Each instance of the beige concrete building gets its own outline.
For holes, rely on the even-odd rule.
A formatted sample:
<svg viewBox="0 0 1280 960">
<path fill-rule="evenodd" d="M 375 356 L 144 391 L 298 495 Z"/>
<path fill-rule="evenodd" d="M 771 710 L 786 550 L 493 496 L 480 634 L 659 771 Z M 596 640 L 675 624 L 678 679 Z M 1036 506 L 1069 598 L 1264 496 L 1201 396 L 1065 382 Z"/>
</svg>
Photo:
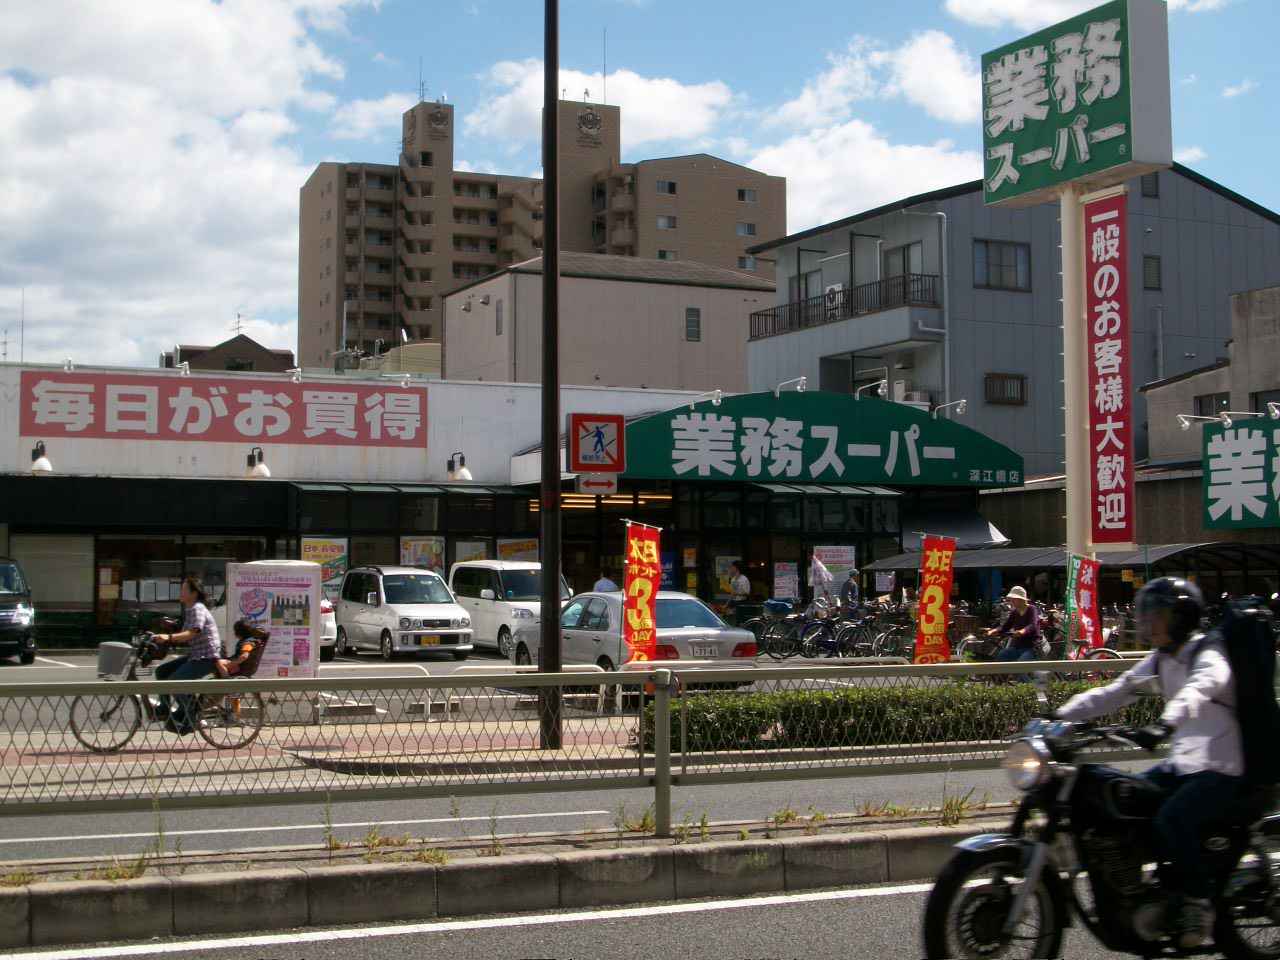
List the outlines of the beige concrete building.
<svg viewBox="0 0 1280 960">
<path fill-rule="evenodd" d="M 398 165 L 330 162 L 319 165 L 300 191 L 298 362 L 304 366 L 331 366 L 345 348 L 373 352 L 408 340 L 439 341 L 442 335 L 441 297 L 457 287 L 538 256 L 542 245 L 542 180 L 454 170 L 454 108 L 451 104 L 422 102 L 403 114 L 402 149 Z M 704 154 L 621 164 L 619 107 L 562 101 L 559 106 L 560 144 L 561 248 L 565 251 L 697 262 L 772 282 L 773 262 L 755 259 L 746 251 L 761 238 L 783 234 L 786 220 L 785 180 Z"/>
<path fill-rule="evenodd" d="M 730 270 L 683 261 L 665 262 L 632 257 L 564 252 L 561 265 L 560 358 L 561 383 L 594 386 L 737 392 L 747 389 L 747 316 L 773 297 L 772 282 Z M 444 302 L 444 379 L 531 383 L 541 381 L 542 315 L 542 258 L 515 265 L 454 291 Z"/>
</svg>

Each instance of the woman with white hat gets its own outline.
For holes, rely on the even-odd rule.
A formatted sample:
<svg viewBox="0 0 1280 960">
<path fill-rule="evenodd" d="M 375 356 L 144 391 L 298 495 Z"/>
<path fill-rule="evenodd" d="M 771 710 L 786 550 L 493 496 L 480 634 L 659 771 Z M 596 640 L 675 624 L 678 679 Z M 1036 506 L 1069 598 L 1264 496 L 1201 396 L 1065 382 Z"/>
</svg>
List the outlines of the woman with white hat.
<svg viewBox="0 0 1280 960">
<path fill-rule="evenodd" d="M 989 628 L 985 631 L 986 636 L 1009 637 L 1008 643 L 997 655 L 998 661 L 1034 660 L 1040 651 L 1042 640 L 1037 607 L 1031 603 L 1024 588 L 1020 585 L 1012 587 L 1006 597 L 1012 609 L 999 627 Z"/>
</svg>

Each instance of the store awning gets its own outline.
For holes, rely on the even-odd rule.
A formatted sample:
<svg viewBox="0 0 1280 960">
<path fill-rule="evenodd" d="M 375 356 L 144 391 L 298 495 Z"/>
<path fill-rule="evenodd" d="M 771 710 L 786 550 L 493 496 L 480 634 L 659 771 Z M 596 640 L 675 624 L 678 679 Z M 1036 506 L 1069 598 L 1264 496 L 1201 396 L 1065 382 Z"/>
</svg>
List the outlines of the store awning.
<svg viewBox="0 0 1280 960">
<path fill-rule="evenodd" d="M 861 486 L 806 483 L 802 484 L 759 483 L 754 485 L 758 488 L 767 490 L 772 493 L 784 495 L 833 496 L 860 497 L 902 497 L 902 491 L 876 486 Z"/>
<path fill-rule="evenodd" d="M 956 540 L 958 549 L 978 549 L 1007 546 L 1012 542 L 977 510 L 954 511 L 905 511 L 902 518 L 903 548 L 919 551 L 922 535 L 951 537 Z"/>
<path fill-rule="evenodd" d="M 1067 554 L 1064 547 L 1036 547 L 956 550 L 952 566 L 957 569 L 1023 569 L 1046 570 L 1066 567 Z M 1243 549 L 1252 552 L 1258 549 L 1257 545 L 1209 543 L 1151 544 L 1134 551 L 1097 551 L 1102 567 L 1137 569 L 1175 558 L 1188 551 L 1198 551 L 1202 558 L 1214 556 L 1218 552 L 1238 552 Z M 920 554 L 918 549 L 867 564 L 863 570 L 913 570 L 919 568 Z M 1278 548 L 1265 546 L 1266 551 L 1273 554 Z"/>
</svg>

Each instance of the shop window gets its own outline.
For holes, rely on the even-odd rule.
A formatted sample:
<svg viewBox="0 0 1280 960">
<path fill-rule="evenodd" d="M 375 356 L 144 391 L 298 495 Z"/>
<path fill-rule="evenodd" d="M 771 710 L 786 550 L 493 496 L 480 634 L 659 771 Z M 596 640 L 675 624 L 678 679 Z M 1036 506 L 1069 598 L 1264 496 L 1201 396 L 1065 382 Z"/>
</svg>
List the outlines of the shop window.
<svg viewBox="0 0 1280 960">
<path fill-rule="evenodd" d="M 357 491 L 352 495 L 351 512 L 351 530 L 356 531 L 382 531 L 395 530 L 397 523 L 395 494 L 387 493 L 362 493 Z"/>
<path fill-rule="evenodd" d="M 187 537 L 184 566 L 184 575 L 193 575 L 201 578 L 212 600 L 221 598 L 225 592 L 227 564 L 251 562 L 268 558 L 266 539 L 261 537 Z"/>
<path fill-rule="evenodd" d="M 536 502 L 524 497 L 503 497 L 495 500 L 494 511 L 496 530 L 500 535 L 538 535 L 540 527 L 538 514 L 530 508 Z"/>
<path fill-rule="evenodd" d="M 150 625 L 160 616 L 176 617 L 182 613 L 178 590 L 185 574 L 182 562 L 181 538 L 177 536 L 118 536 L 99 536 L 96 580 L 99 585 L 96 623 L 100 626 L 127 631 L 135 624 Z M 116 589 L 103 591 L 105 584 Z"/>
<path fill-rule="evenodd" d="M 428 533 L 437 531 L 439 527 L 440 498 L 436 496 L 422 495 L 413 495 L 400 498 L 400 529 L 405 533 Z"/>
<path fill-rule="evenodd" d="M 725 491 L 705 493 L 703 500 L 703 521 L 706 528 L 732 528 L 737 529 L 741 527 L 741 510 L 740 497 L 737 492 Z"/>
<path fill-rule="evenodd" d="M 494 498 L 490 496 L 455 495 L 448 498 L 447 509 L 450 534 L 457 532 L 462 535 L 471 533 L 491 535 L 494 530 Z"/>
<path fill-rule="evenodd" d="M 801 502 L 799 497 L 778 497 L 773 500 L 771 508 L 772 518 L 771 527 L 776 530 L 799 530 L 801 526 Z"/>
<path fill-rule="evenodd" d="M 351 566 L 362 565 L 397 565 L 400 561 L 398 540 L 391 536 L 353 536 L 351 540 L 350 555 Z"/>
<path fill-rule="evenodd" d="M 348 528 L 348 494 L 344 491 L 308 491 L 303 493 L 300 500 L 300 532 L 316 534 L 338 532 L 345 532 Z"/>
</svg>

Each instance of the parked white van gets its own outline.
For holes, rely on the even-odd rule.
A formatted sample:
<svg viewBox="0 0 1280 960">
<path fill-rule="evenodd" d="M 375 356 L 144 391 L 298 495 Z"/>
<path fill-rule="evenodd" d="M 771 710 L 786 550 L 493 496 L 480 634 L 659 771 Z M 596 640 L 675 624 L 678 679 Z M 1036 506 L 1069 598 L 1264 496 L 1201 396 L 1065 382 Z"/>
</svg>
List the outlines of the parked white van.
<svg viewBox="0 0 1280 960">
<path fill-rule="evenodd" d="M 517 626 L 530 624 L 540 619 L 541 577 L 541 563 L 518 561 L 481 560 L 455 563 L 450 571 L 450 588 L 463 608 L 471 617 L 474 645 L 496 648 L 505 658 L 509 656 L 512 636 Z M 560 581 L 560 594 L 562 602 L 573 594 L 562 575 Z"/>
</svg>

